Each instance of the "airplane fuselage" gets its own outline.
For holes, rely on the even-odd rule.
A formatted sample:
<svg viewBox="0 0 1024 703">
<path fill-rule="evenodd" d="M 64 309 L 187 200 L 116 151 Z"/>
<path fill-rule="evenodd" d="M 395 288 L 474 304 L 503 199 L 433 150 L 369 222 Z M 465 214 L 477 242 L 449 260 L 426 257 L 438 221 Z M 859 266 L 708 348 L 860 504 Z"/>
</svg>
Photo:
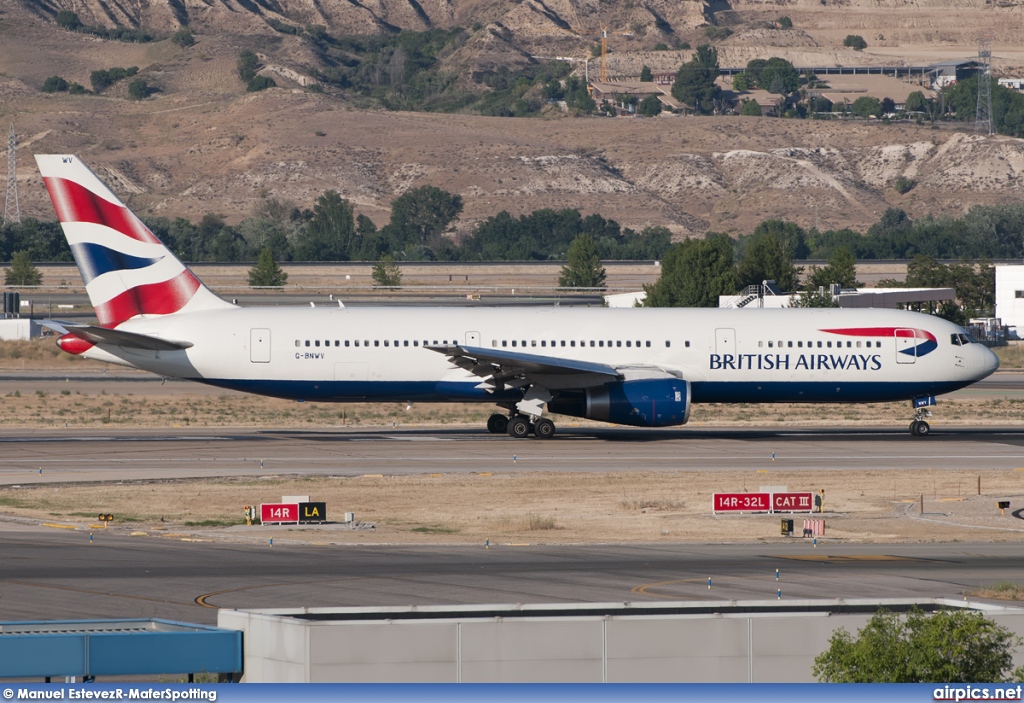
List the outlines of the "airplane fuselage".
<svg viewBox="0 0 1024 703">
<path fill-rule="evenodd" d="M 492 389 L 430 347 L 462 345 L 547 357 L 594 362 L 620 368 L 658 369 L 691 384 L 692 402 L 868 402 L 904 400 L 950 392 L 988 376 L 998 365 L 993 353 L 978 343 L 953 343 L 964 330 L 935 316 L 893 310 L 791 309 L 787 310 L 544 308 L 263 307 L 208 311 L 128 321 L 118 329 L 174 340 L 188 340 L 195 345 L 185 350 L 151 352 L 105 347 L 86 354 L 157 373 L 270 396 L 315 401 L 496 402 L 521 398 L 518 388 Z"/>
</svg>

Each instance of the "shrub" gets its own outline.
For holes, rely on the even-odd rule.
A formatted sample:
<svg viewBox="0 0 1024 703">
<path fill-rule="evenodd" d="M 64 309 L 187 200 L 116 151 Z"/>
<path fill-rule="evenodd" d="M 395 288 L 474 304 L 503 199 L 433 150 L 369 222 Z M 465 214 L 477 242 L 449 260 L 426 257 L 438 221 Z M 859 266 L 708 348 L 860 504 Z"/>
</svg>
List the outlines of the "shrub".
<svg viewBox="0 0 1024 703">
<path fill-rule="evenodd" d="M 704 33 L 707 38 L 713 41 L 720 41 L 729 37 L 734 32 L 726 27 L 708 26 L 704 28 Z"/>
<path fill-rule="evenodd" d="M 761 107 L 753 100 L 743 100 L 740 114 L 746 116 L 755 116 L 759 117 L 763 115 Z"/>
<path fill-rule="evenodd" d="M 899 176 L 893 183 L 893 187 L 898 193 L 903 194 L 907 193 L 915 187 L 917 183 L 915 180 L 903 176 Z"/>
<path fill-rule="evenodd" d="M 248 82 L 246 88 L 248 92 L 258 92 L 272 87 L 276 87 L 276 83 L 273 79 L 266 76 L 257 75 Z"/>
<path fill-rule="evenodd" d="M 867 47 L 867 44 L 863 37 L 859 35 L 847 35 L 843 43 L 843 47 L 851 48 L 857 51 L 861 51 Z"/>
<path fill-rule="evenodd" d="M 782 29 L 791 29 L 793 25 L 791 19 L 787 16 L 783 16 L 777 19 L 777 25 Z"/>
<path fill-rule="evenodd" d="M 182 48 L 186 48 L 194 45 L 196 41 L 190 29 L 186 27 L 180 27 L 171 37 L 171 41 L 175 44 Z"/>
<path fill-rule="evenodd" d="M 68 90 L 69 86 L 68 82 L 63 78 L 59 76 L 51 76 L 44 81 L 41 88 L 42 92 L 49 93 L 64 92 Z"/>
<path fill-rule="evenodd" d="M 153 90 L 144 79 L 136 78 L 128 84 L 128 94 L 131 99 L 136 100 L 142 100 L 148 97 L 153 91 Z"/>
<path fill-rule="evenodd" d="M 82 27 L 82 24 L 75 12 L 68 10 L 62 10 L 57 13 L 55 20 L 60 27 L 74 31 Z"/>
<path fill-rule="evenodd" d="M 669 49 L 668 45 L 662 42 L 654 44 L 653 51 L 668 51 Z"/>
</svg>

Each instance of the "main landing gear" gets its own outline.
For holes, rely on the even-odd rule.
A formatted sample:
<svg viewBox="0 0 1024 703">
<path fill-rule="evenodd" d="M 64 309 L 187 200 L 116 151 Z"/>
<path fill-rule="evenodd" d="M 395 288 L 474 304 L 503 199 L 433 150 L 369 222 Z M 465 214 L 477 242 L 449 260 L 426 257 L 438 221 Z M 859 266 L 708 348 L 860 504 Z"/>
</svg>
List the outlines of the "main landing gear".
<svg viewBox="0 0 1024 703">
<path fill-rule="evenodd" d="M 495 434 L 507 433 L 512 438 L 525 438 L 532 432 L 537 439 L 550 439 L 554 434 L 556 429 L 554 424 L 551 420 L 541 417 L 531 422 L 530 417 L 517 413 L 509 417 L 499 414 L 494 414 L 489 417 L 487 423 L 488 431 Z"/>
</svg>

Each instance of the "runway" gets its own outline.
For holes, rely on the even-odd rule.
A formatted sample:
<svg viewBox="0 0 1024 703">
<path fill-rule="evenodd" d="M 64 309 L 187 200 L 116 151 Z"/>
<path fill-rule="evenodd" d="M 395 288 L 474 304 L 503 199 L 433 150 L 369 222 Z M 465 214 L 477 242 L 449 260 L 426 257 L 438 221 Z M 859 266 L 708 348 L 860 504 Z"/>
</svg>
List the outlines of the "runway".
<svg viewBox="0 0 1024 703">
<path fill-rule="evenodd" d="M 263 545 L 230 545 L 130 538 L 98 534 L 91 545 L 84 533 L 34 531 L 5 533 L 0 552 L 4 567 L 0 585 L 0 607 L 6 620 L 130 617 L 158 617 L 209 624 L 216 622 L 216 608 L 246 608 L 436 604 L 480 604 L 750 599 L 781 599 L 877 597 L 962 597 L 966 589 L 985 584 L 1022 579 L 1018 544 L 977 544 L 888 546 L 812 546 L 806 539 L 771 545 L 578 545 L 511 547 L 455 546 L 451 547 Z"/>
<path fill-rule="evenodd" d="M 1015 469 L 1024 467 L 1024 428 L 944 428 L 937 423 L 931 437 L 913 438 L 904 428 L 770 429 L 564 429 L 553 440 L 515 439 L 477 429 L 365 429 L 200 431 L 187 429 L 123 431 L 0 431 L 0 485 L 262 475 L 312 475 L 345 476 L 473 472 L 597 472 L 626 470 L 683 471 L 782 469 L 790 470 L 921 469 Z"/>
</svg>

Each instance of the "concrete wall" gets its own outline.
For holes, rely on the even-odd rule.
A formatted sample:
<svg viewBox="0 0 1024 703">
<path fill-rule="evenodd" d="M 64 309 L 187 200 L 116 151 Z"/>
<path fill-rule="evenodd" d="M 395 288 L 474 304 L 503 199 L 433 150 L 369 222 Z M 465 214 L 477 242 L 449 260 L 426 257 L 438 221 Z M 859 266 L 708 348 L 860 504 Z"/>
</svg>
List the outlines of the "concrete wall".
<svg viewBox="0 0 1024 703">
<path fill-rule="evenodd" d="M 995 269 L 995 316 L 1002 319 L 1002 324 L 1012 328 L 1016 328 L 1016 335 L 1010 330 L 1012 338 L 1024 338 L 1024 266 L 1016 265 L 997 265 Z"/>
<path fill-rule="evenodd" d="M 521 617 L 459 616 L 392 619 L 382 612 L 380 618 L 366 620 L 365 609 L 290 611 L 219 611 L 218 626 L 245 632 L 245 682 L 811 682 L 813 659 L 827 648 L 832 633 L 841 626 L 854 634 L 870 617 L 870 612 L 837 613 L 821 601 L 807 602 L 811 612 L 703 612 L 685 615 L 687 605 L 707 611 L 709 603 L 665 603 L 665 614 L 600 614 L 600 607 L 585 606 L 593 614 L 542 616 L 535 613 Z M 1024 636 L 1024 609 L 994 609 L 986 615 Z M 349 616 L 359 610 L 359 619 L 309 620 L 294 616 L 315 611 L 318 617 Z M 743 610 L 748 604 L 731 603 L 721 610 Z"/>
<path fill-rule="evenodd" d="M 41 326 L 33 320 L 26 318 L 12 318 L 10 319 L 0 319 L 0 340 L 8 341 L 17 340 L 27 340 L 40 336 Z"/>
</svg>

